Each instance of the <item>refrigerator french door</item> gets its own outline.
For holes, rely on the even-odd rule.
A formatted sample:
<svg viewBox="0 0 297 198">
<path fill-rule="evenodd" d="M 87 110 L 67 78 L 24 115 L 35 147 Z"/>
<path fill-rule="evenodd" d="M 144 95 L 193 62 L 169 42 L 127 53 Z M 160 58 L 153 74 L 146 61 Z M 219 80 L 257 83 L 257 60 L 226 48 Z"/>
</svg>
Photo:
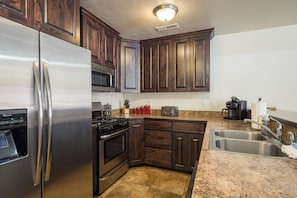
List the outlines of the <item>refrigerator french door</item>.
<svg viewBox="0 0 297 198">
<path fill-rule="evenodd" d="M 91 56 L 89 51 L 69 43 L 0 17 L 0 106 L 0 110 L 19 109 L 26 109 L 27 115 L 27 122 L 26 139 L 23 143 L 27 148 L 27 153 L 4 163 L 0 163 L 0 197 L 13 198 L 25 198 L 92 197 L 92 166 L 91 133 Z"/>
</svg>

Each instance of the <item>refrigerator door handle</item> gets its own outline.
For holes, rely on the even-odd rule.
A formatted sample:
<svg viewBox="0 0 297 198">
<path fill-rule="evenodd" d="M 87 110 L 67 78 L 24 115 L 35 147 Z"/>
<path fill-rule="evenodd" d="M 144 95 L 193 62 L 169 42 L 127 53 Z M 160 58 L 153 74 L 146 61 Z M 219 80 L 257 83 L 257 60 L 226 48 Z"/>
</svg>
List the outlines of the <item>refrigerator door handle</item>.
<svg viewBox="0 0 297 198">
<path fill-rule="evenodd" d="M 48 126 L 47 131 L 48 129 L 48 136 L 47 151 L 46 160 L 45 177 L 45 181 L 48 181 L 50 177 L 51 168 L 52 154 L 52 145 L 51 147 L 52 141 L 52 118 L 53 120 L 52 111 L 52 100 L 50 82 L 48 68 L 48 64 L 44 63 L 43 64 L 44 77 L 45 83 L 45 87 L 47 98 L 48 116 Z"/>
<path fill-rule="evenodd" d="M 37 151 L 36 168 L 35 173 L 34 184 L 35 186 L 39 184 L 40 184 L 41 177 L 42 161 L 42 136 L 43 130 L 42 132 L 43 124 L 43 107 L 42 98 L 41 85 L 40 81 L 41 81 L 39 73 L 39 66 L 38 62 L 34 61 L 33 64 L 33 70 L 35 82 L 35 91 L 37 95 L 38 107 L 37 112 L 38 110 L 38 118 L 37 127 L 38 133 Z"/>
</svg>

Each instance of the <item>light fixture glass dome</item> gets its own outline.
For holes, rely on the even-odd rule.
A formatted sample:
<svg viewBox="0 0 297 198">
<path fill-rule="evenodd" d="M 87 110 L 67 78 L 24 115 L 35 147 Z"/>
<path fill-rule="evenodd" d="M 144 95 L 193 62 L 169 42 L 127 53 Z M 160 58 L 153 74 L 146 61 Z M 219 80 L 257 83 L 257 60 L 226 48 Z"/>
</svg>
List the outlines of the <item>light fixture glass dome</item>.
<svg viewBox="0 0 297 198">
<path fill-rule="evenodd" d="M 169 4 L 164 4 L 157 6 L 153 11 L 154 15 L 156 15 L 158 19 L 164 22 L 166 22 L 172 20 L 178 11 L 178 9 L 175 5 Z"/>
</svg>

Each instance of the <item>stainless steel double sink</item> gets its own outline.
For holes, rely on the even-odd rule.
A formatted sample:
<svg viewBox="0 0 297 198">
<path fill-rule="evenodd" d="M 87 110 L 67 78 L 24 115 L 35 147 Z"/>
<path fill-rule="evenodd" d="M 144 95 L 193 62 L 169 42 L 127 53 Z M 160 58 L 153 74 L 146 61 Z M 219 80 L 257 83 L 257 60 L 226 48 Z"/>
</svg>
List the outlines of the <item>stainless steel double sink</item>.
<svg viewBox="0 0 297 198">
<path fill-rule="evenodd" d="M 233 130 L 230 129 L 226 130 L 222 130 L 214 129 L 210 131 L 210 141 L 209 143 L 210 149 L 242 153 L 258 155 L 276 157 L 288 157 L 283 153 L 282 153 L 281 149 L 261 135 L 261 132 L 255 131 Z"/>
</svg>

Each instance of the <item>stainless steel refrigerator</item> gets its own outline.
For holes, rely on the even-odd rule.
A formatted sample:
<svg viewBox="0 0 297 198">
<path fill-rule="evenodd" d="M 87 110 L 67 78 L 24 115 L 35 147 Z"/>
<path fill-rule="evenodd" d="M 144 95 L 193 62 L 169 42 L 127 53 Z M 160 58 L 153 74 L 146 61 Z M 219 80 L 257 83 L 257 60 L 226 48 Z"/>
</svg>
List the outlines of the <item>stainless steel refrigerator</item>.
<svg viewBox="0 0 297 198">
<path fill-rule="evenodd" d="M 0 197 L 11 198 L 56 198 L 63 197 L 76 198 L 74 197 L 85 198 L 93 196 L 92 173 L 91 116 L 91 58 L 90 51 L 80 47 L 0 17 L 0 109 L 27 109 L 27 118 L 26 137 L 23 142 L 26 146 L 26 153 L 13 160 L 0 164 Z"/>
</svg>

